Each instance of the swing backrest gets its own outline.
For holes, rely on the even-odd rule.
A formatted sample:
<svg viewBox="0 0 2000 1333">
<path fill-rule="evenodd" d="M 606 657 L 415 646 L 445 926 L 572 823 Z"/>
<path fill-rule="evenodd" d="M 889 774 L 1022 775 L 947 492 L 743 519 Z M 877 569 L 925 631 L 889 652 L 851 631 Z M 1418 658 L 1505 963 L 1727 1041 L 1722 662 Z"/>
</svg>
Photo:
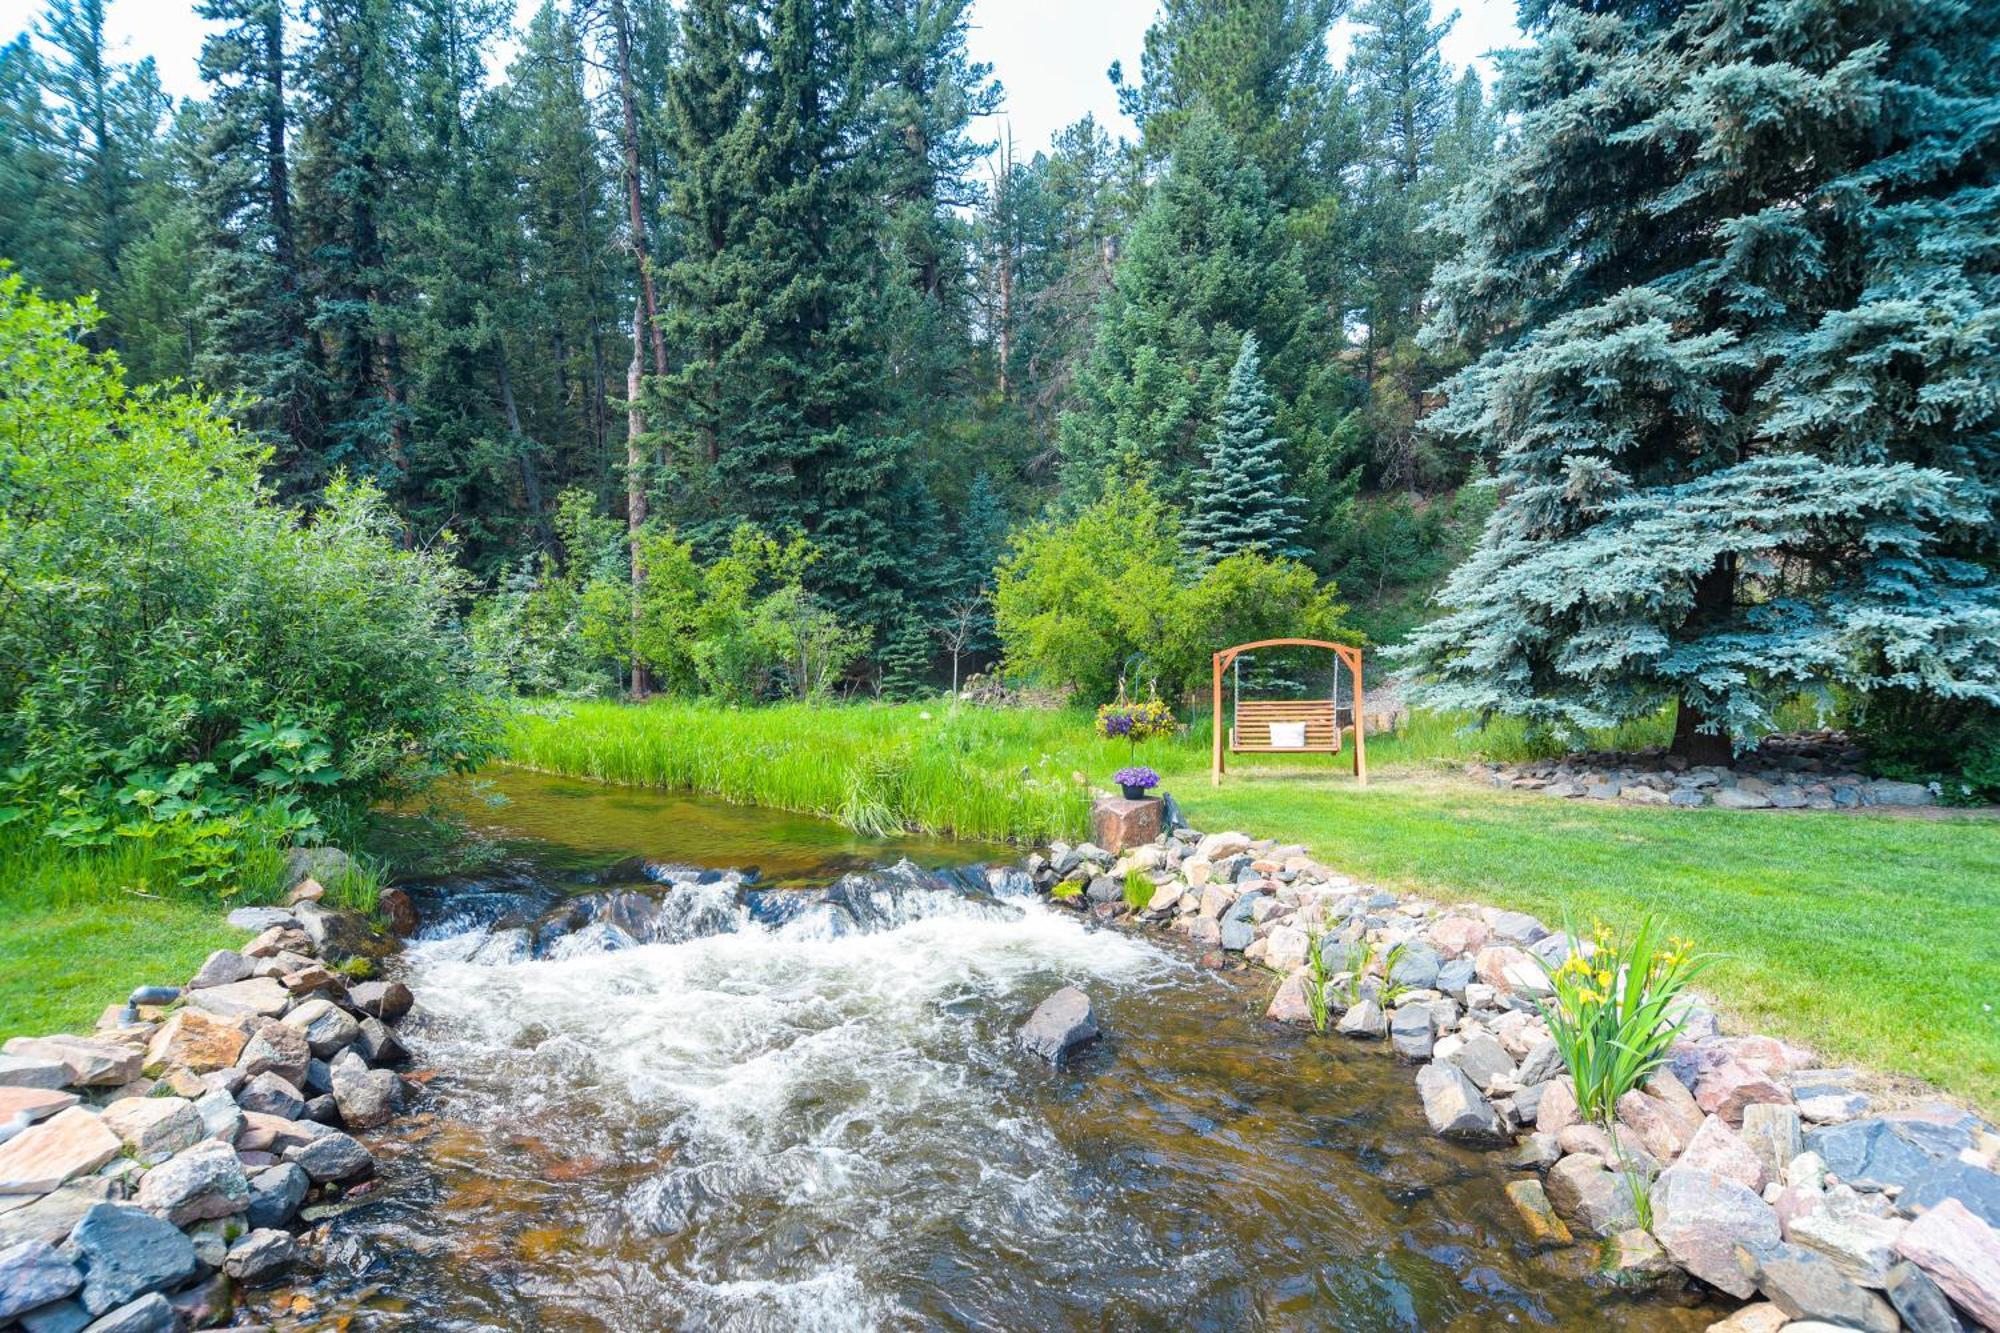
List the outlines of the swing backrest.
<svg viewBox="0 0 2000 1333">
<path fill-rule="evenodd" d="M 1309 700 L 1239 700 L 1236 705 L 1230 747 L 1236 752 L 1338 752 L 1342 743 L 1333 701 L 1325 699 Z M 1304 722 L 1306 744 L 1302 747 L 1278 747 L 1271 743 L 1271 724 L 1275 723 Z"/>
</svg>

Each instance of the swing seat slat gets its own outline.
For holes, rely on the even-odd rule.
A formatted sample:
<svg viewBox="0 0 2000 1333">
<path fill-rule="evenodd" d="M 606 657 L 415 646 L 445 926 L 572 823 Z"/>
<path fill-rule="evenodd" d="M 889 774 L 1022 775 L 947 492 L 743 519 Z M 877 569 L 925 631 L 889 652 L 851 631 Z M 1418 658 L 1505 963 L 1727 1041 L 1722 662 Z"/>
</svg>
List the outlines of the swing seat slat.
<svg viewBox="0 0 2000 1333">
<path fill-rule="evenodd" d="M 1236 706 L 1234 721 L 1229 734 L 1230 750 L 1234 753 L 1338 753 L 1341 748 L 1340 712 L 1330 700 L 1239 700 Z M 1272 723 L 1305 723 L 1305 746 L 1277 746 L 1271 742 Z"/>
</svg>

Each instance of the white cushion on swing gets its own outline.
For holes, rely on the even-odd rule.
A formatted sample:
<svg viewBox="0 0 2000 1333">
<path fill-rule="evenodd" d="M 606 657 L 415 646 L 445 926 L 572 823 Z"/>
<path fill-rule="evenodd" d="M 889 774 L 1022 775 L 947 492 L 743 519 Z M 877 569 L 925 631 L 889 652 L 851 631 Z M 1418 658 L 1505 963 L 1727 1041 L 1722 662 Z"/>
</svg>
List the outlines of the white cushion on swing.
<svg viewBox="0 0 2000 1333">
<path fill-rule="evenodd" d="M 1301 749 L 1305 747 L 1307 725 L 1303 720 L 1294 722 L 1273 722 L 1269 724 L 1270 746 L 1279 749 Z"/>
</svg>

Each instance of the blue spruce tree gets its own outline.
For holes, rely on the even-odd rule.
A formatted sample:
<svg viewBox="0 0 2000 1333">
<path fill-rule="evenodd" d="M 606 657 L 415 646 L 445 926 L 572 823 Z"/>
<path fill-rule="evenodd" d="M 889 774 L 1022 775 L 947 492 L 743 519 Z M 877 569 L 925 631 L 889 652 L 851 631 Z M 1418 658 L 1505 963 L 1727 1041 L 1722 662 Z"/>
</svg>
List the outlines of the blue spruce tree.
<svg viewBox="0 0 2000 1333">
<path fill-rule="evenodd" d="M 1484 449 L 1495 468 L 1500 501 L 1477 549 L 1440 594 L 1449 612 L 1411 639 L 1429 703 L 1576 727 L 1608 724 L 1677 701 L 1676 753 L 1705 762 L 1769 729 L 1779 699 L 1834 684 L 2000 703 L 2000 583 L 1995 576 L 1996 499 L 2000 499 L 2000 37 L 2000 7 L 1987 0 L 1744 0 L 1740 3 L 1594 3 L 1583 9 L 1537 0 L 1521 8 L 1541 40 L 1508 71 L 1518 125 L 1500 159 L 1454 202 L 1447 219 L 1460 244 L 1434 280 L 1429 342 L 1491 349 L 1449 382 L 1431 428 Z"/>
<path fill-rule="evenodd" d="M 1306 554 L 1297 541 L 1302 527 L 1297 502 L 1289 493 L 1282 455 L 1285 441 L 1273 434 L 1274 406 L 1262 376 L 1255 334 L 1244 334 L 1222 400 L 1208 458 L 1194 480 L 1191 511 L 1183 527 L 1183 543 L 1193 557 L 1208 564 L 1241 551 L 1296 557 Z"/>
</svg>

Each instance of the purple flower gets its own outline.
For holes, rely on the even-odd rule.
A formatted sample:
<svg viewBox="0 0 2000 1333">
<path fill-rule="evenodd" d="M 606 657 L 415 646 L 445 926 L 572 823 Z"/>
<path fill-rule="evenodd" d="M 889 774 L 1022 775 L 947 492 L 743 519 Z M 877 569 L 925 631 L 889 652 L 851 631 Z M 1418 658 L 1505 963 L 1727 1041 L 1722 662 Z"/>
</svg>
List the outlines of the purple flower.
<svg viewBox="0 0 2000 1333">
<path fill-rule="evenodd" d="M 1133 766 L 1120 769 L 1113 776 L 1113 780 L 1118 786 L 1149 789 L 1158 785 L 1161 780 L 1160 774 L 1148 767 L 1142 766 Z"/>
</svg>

